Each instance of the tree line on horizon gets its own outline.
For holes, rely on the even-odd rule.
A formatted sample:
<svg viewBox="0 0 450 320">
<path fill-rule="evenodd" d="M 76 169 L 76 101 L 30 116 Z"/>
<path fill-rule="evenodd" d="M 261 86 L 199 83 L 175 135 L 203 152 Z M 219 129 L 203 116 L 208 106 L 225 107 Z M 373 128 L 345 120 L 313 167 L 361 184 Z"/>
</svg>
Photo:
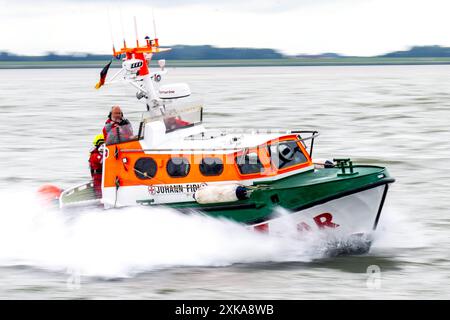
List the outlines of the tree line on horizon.
<svg viewBox="0 0 450 320">
<path fill-rule="evenodd" d="M 180 60 L 215 60 L 238 59 L 272 59 L 295 58 L 344 58 L 349 56 L 342 55 L 335 53 L 325 53 L 316 55 L 302 54 L 290 56 L 281 53 L 274 49 L 260 48 L 220 48 L 209 45 L 174 45 L 172 51 L 161 53 L 158 55 L 158 59 Z M 99 54 L 82 54 L 78 53 L 70 54 L 61 54 L 50 52 L 44 55 L 38 56 L 19 55 L 0 50 L 0 61 L 22 62 L 29 61 L 101 61 L 111 59 L 111 55 Z M 409 50 L 392 52 L 382 55 L 374 57 L 395 58 L 450 57 L 450 47 L 444 47 L 436 45 L 434 46 L 413 46 Z"/>
</svg>

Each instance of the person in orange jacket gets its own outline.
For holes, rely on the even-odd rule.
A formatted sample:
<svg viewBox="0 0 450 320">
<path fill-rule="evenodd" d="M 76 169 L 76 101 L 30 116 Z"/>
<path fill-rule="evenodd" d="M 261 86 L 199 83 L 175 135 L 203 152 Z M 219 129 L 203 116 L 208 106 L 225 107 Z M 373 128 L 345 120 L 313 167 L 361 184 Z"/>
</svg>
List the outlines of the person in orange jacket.
<svg viewBox="0 0 450 320">
<path fill-rule="evenodd" d="M 102 197 L 102 191 L 101 187 L 102 183 L 102 178 L 103 156 L 103 148 L 102 146 L 105 142 L 103 134 L 100 134 L 95 137 L 93 142 L 94 148 L 90 150 L 89 164 L 92 180 L 93 178 L 94 190 L 97 197 L 100 198 Z"/>
</svg>

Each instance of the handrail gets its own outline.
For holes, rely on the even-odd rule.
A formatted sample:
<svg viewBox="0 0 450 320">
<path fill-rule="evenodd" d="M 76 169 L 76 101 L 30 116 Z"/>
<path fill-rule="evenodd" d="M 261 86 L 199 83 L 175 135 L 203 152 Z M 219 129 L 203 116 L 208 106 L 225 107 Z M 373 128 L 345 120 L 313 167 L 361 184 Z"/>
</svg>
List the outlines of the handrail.
<svg viewBox="0 0 450 320">
<path fill-rule="evenodd" d="M 299 130 L 295 129 L 293 130 L 273 129 L 253 128 L 246 129 L 224 128 L 212 128 L 214 129 L 206 128 L 211 132 L 220 131 L 220 133 L 213 137 L 210 137 L 210 134 L 207 132 L 198 133 L 193 135 L 187 136 L 186 139 L 193 140 L 205 140 L 204 138 L 210 139 L 219 136 L 223 136 L 234 133 L 239 134 L 246 133 L 269 134 L 273 133 L 284 134 L 289 134 L 310 133 L 314 134 L 318 132 L 314 130 Z M 198 135 L 202 135 L 202 137 L 196 139 L 195 136 L 200 136 Z"/>
<path fill-rule="evenodd" d="M 171 148 L 151 149 L 120 149 L 119 151 L 122 153 L 129 153 L 152 152 L 159 152 L 190 151 L 211 151 L 215 152 L 220 151 L 239 151 L 244 150 L 250 147 L 243 147 L 241 148 L 202 148 L 198 149 L 194 148 L 189 148 L 185 149 L 181 148 L 179 149 L 175 148 L 169 149 Z M 319 131 L 290 131 L 290 133 L 294 134 L 309 133 L 312 135 L 305 138 L 298 139 L 292 141 L 301 142 L 309 140 L 312 140 L 310 151 L 310 156 L 312 156 L 313 143 L 315 138 L 319 136 Z M 280 141 L 274 144 L 282 143 L 284 141 Z M 259 147 L 268 143 L 266 143 L 255 147 Z"/>
</svg>

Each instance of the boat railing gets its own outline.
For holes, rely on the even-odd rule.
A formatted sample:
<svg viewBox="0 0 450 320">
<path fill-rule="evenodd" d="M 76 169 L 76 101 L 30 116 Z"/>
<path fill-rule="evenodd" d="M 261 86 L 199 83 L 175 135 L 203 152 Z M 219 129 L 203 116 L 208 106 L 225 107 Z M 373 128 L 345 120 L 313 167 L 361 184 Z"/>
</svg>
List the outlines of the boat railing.
<svg viewBox="0 0 450 320">
<path fill-rule="evenodd" d="M 292 134 L 298 134 L 317 133 L 317 131 L 300 130 L 294 129 L 290 130 L 282 129 L 260 128 L 256 128 L 238 129 L 229 127 L 231 128 L 205 128 L 208 130 L 205 132 L 203 132 L 186 137 L 185 140 L 207 140 L 216 138 L 222 136 L 233 134 L 283 134 L 287 135 Z"/>
<path fill-rule="evenodd" d="M 314 130 L 302 130 L 294 129 L 290 130 L 282 129 L 264 129 L 260 128 L 250 129 L 218 128 L 214 129 L 209 129 L 205 132 L 189 136 L 184 139 L 189 140 L 207 140 L 231 134 L 277 134 L 288 135 L 295 134 L 299 136 L 298 142 L 301 142 L 307 150 L 311 157 L 312 153 L 314 144 L 314 139 L 319 136 L 319 132 Z M 304 142 L 309 140 L 312 140 L 309 146 Z M 210 134 L 215 131 L 220 132 L 216 135 Z M 304 138 L 302 136 L 308 134 L 310 135 Z M 225 150 L 222 147 L 221 150 Z M 233 150 L 236 148 L 232 148 Z"/>
<path fill-rule="evenodd" d="M 120 151 L 120 153 L 131 153 L 154 152 L 167 152 L 180 154 L 180 153 L 196 151 L 195 152 L 211 153 L 220 152 L 247 152 L 250 147 L 240 147 L 238 148 L 234 147 L 232 148 L 162 148 L 140 149 L 120 149 L 116 154 Z M 310 155 L 312 157 L 313 148 L 314 144 L 314 139 L 319 136 L 319 131 L 299 130 L 279 130 L 275 132 L 271 130 L 271 133 L 282 133 L 287 135 L 294 134 L 299 138 L 293 141 L 301 142 L 307 151 Z M 271 145 L 279 144 L 284 142 L 281 140 L 279 141 L 274 141 L 270 142 Z M 309 147 L 306 145 L 305 141 L 311 140 Z M 256 146 L 254 147 L 259 147 L 267 145 L 267 142 L 266 144 Z M 303 135 L 308 134 L 310 135 L 303 138 Z"/>
</svg>

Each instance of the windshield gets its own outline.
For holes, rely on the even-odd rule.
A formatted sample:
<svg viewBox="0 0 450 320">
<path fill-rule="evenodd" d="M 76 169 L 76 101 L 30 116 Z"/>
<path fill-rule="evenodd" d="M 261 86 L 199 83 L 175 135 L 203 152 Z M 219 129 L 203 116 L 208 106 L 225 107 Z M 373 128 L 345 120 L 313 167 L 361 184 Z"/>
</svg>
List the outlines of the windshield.
<svg viewBox="0 0 450 320">
<path fill-rule="evenodd" d="M 200 105 L 191 106 L 182 108 L 167 108 L 164 113 L 164 115 L 156 116 L 150 116 L 148 112 L 143 113 L 143 117 L 145 122 L 159 121 L 163 120 L 166 127 L 166 133 L 174 131 L 182 128 L 189 127 L 202 122 L 202 111 L 203 107 Z"/>
</svg>

